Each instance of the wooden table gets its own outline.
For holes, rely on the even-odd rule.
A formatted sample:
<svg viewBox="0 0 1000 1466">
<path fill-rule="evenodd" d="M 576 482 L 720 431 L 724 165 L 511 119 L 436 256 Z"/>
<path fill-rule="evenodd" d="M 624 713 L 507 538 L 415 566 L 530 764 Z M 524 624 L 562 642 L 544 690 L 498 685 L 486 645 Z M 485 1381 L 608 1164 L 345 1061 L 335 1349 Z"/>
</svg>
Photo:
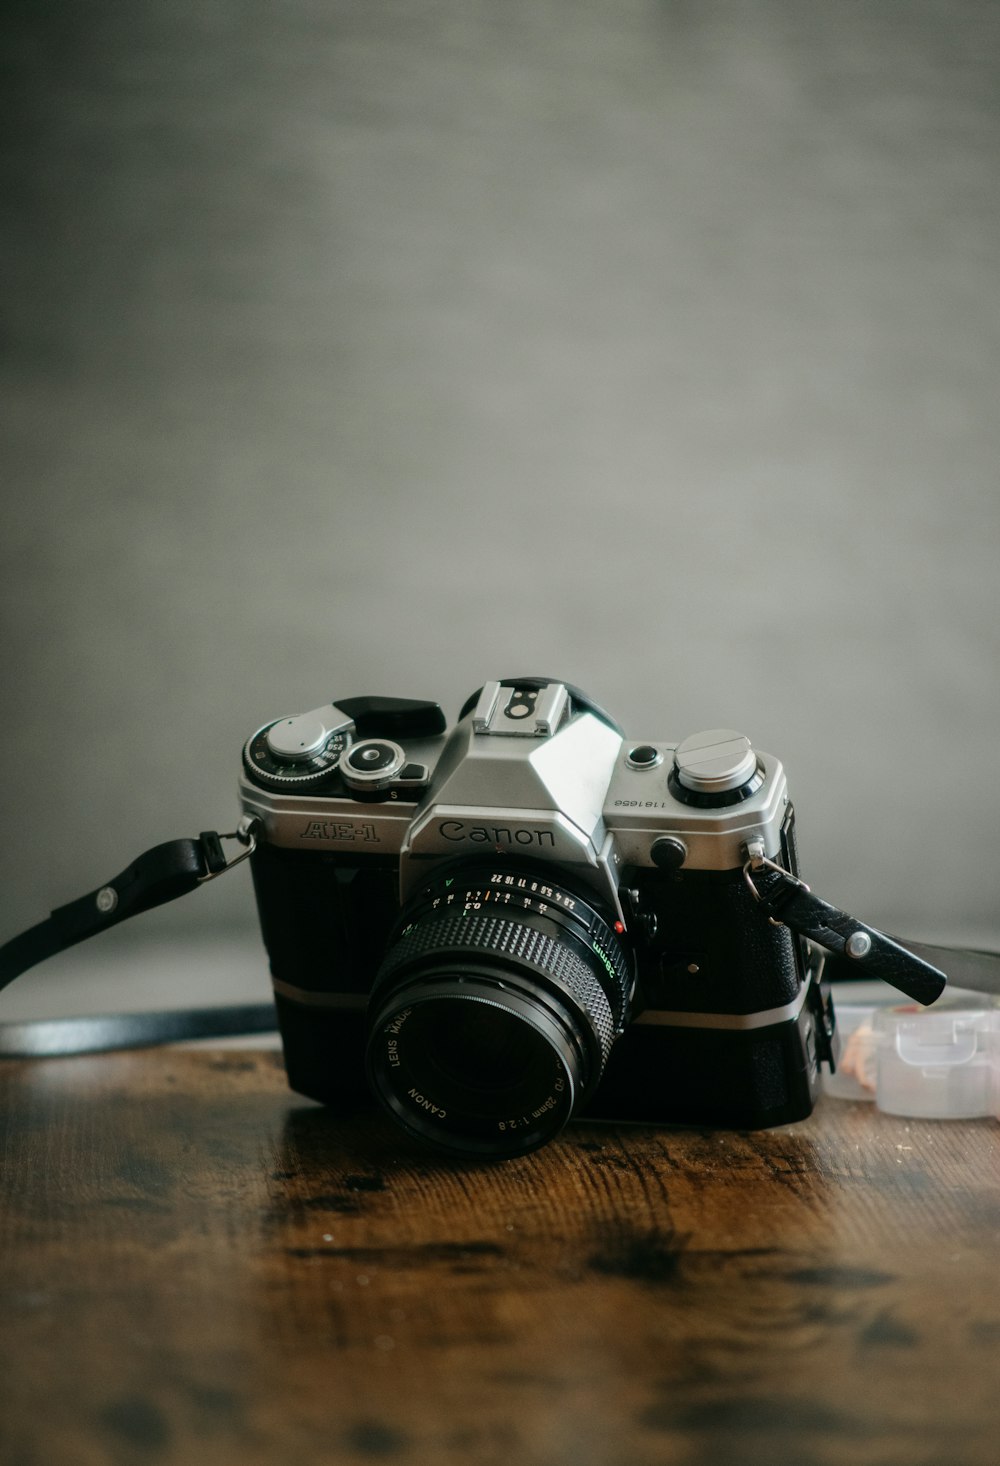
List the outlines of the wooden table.
<svg viewBox="0 0 1000 1466">
<path fill-rule="evenodd" d="M 443 1162 L 419 1150 L 376 1111 L 339 1116 L 295 1099 L 273 1053 L 159 1051 L 6 1065 L 3 1069 L 3 1208 L 0 1220 L 1 1459 L 5 1466 L 86 1466 L 290 1463 L 516 1463 L 522 1466 L 721 1466 L 761 1462 L 995 1466 L 1000 1456 L 1000 1127 L 994 1122 L 934 1123 L 890 1119 L 867 1107 L 826 1100 L 808 1123 L 752 1135 L 576 1125 L 541 1153 L 490 1167 Z"/>
</svg>

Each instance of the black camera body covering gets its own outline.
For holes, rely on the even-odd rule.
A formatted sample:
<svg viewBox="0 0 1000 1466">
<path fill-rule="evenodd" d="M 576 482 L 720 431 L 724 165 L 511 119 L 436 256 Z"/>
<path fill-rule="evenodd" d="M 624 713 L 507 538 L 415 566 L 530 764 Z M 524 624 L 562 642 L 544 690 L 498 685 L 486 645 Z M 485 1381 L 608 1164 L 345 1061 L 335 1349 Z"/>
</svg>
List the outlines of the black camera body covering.
<svg viewBox="0 0 1000 1466">
<path fill-rule="evenodd" d="M 713 730 L 677 742 L 629 740 L 606 713 L 569 684 L 540 677 L 490 682 L 470 699 L 451 729 L 437 704 L 389 698 L 346 699 L 266 725 L 245 746 L 240 791 L 244 812 L 260 823 L 251 863 L 290 1083 L 299 1093 L 329 1104 L 356 1097 L 370 1086 L 405 1129 L 453 1153 L 501 1157 L 529 1152 L 552 1137 L 570 1117 L 757 1129 L 810 1114 L 819 1091 L 819 1064 L 833 1058 L 833 1012 L 821 986 L 822 957 L 788 928 L 762 916 L 746 873 L 751 850 L 795 876 L 794 816 L 781 763 L 732 730 Z"/>
</svg>

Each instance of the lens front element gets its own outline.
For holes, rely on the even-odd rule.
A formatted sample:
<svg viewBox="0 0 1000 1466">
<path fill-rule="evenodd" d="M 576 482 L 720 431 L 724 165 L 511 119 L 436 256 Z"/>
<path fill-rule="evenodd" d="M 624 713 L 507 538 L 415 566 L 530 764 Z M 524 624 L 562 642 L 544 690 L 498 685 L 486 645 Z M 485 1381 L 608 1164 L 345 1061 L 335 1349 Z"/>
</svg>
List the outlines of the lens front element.
<svg viewBox="0 0 1000 1466">
<path fill-rule="evenodd" d="M 458 979 L 468 991 L 457 995 L 448 988 L 423 994 L 414 1006 L 392 1017 L 379 1037 L 384 1065 L 380 1096 L 404 1127 L 445 1148 L 477 1153 L 509 1155 L 536 1147 L 562 1127 L 574 1106 L 576 1066 L 573 1055 L 562 1052 L 562 1037 L 554 1027 L 534 1027 L 528 1014 L 518 1013 L 484 994 L 497 991 Z M 377 1066 L 379 1050 L 370 1050 Z"/>
</svg>

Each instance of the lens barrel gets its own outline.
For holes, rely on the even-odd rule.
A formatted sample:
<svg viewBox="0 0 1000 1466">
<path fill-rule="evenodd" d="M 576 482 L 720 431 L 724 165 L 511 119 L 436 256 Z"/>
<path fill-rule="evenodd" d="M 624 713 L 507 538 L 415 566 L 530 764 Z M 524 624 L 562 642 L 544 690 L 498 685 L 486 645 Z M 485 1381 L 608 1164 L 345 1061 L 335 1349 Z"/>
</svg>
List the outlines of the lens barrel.
<svg viewBox="0 0 1000 1466">
<path fill-rule="evenodd" d="M 497 1159 L 525 1153 L 550 1140 L 596 1087 L 612 1044 L 626 1022 L 633 984 L 632 960 L 611 925 L 587 899 L 553 880 L 548 872 L 519 865 L 479 867 L 466 865 L 441 870 L 404 910 L 373 986 L 369 1007 L 368 1076 L 374 1091 L 404 1128 L 445 1150 Z"/>
</svg>

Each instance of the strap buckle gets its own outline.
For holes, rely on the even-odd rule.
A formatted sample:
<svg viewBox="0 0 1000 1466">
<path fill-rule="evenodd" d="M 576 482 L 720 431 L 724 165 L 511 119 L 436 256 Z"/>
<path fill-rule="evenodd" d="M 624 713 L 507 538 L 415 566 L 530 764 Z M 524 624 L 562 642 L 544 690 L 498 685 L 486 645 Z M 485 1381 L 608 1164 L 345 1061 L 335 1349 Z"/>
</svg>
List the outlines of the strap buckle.
<svg viewBox="0 0 1000 1466">
<path fill-rule="evenodd" d="M 752 877 L 751 871 L 770 871 L 780 876 L 782 884 L 809 892 L 811 887 L 771 859 L 764 855 L 763 841 L 755 840 L 747 843 L 746 848 L 748 858 L 743 867 L 743 877 L 746 885 L 755 901 L 760 902 L 764 899 Z M 785 923 L 769 914 L 767 920 L 774 926 L 781 926 Z"/>
<path fill-rule="evenodd" d="M 210 832 L 203 834 L 201 838 L 207 849 L 214 845 L 212 867 L 206 873 L 198 878 L 198 884 L 204 884 L 232 870 L 252 855 L 257 847 L 257 837 L 262 827 L 262 823 L 258 816 L 244 815 L 235 831 L 221 834 Z M 221 848 L 221 841 L 235 840 L 245 847 L 240 853 L 227 860 Z"/>
</svg>

